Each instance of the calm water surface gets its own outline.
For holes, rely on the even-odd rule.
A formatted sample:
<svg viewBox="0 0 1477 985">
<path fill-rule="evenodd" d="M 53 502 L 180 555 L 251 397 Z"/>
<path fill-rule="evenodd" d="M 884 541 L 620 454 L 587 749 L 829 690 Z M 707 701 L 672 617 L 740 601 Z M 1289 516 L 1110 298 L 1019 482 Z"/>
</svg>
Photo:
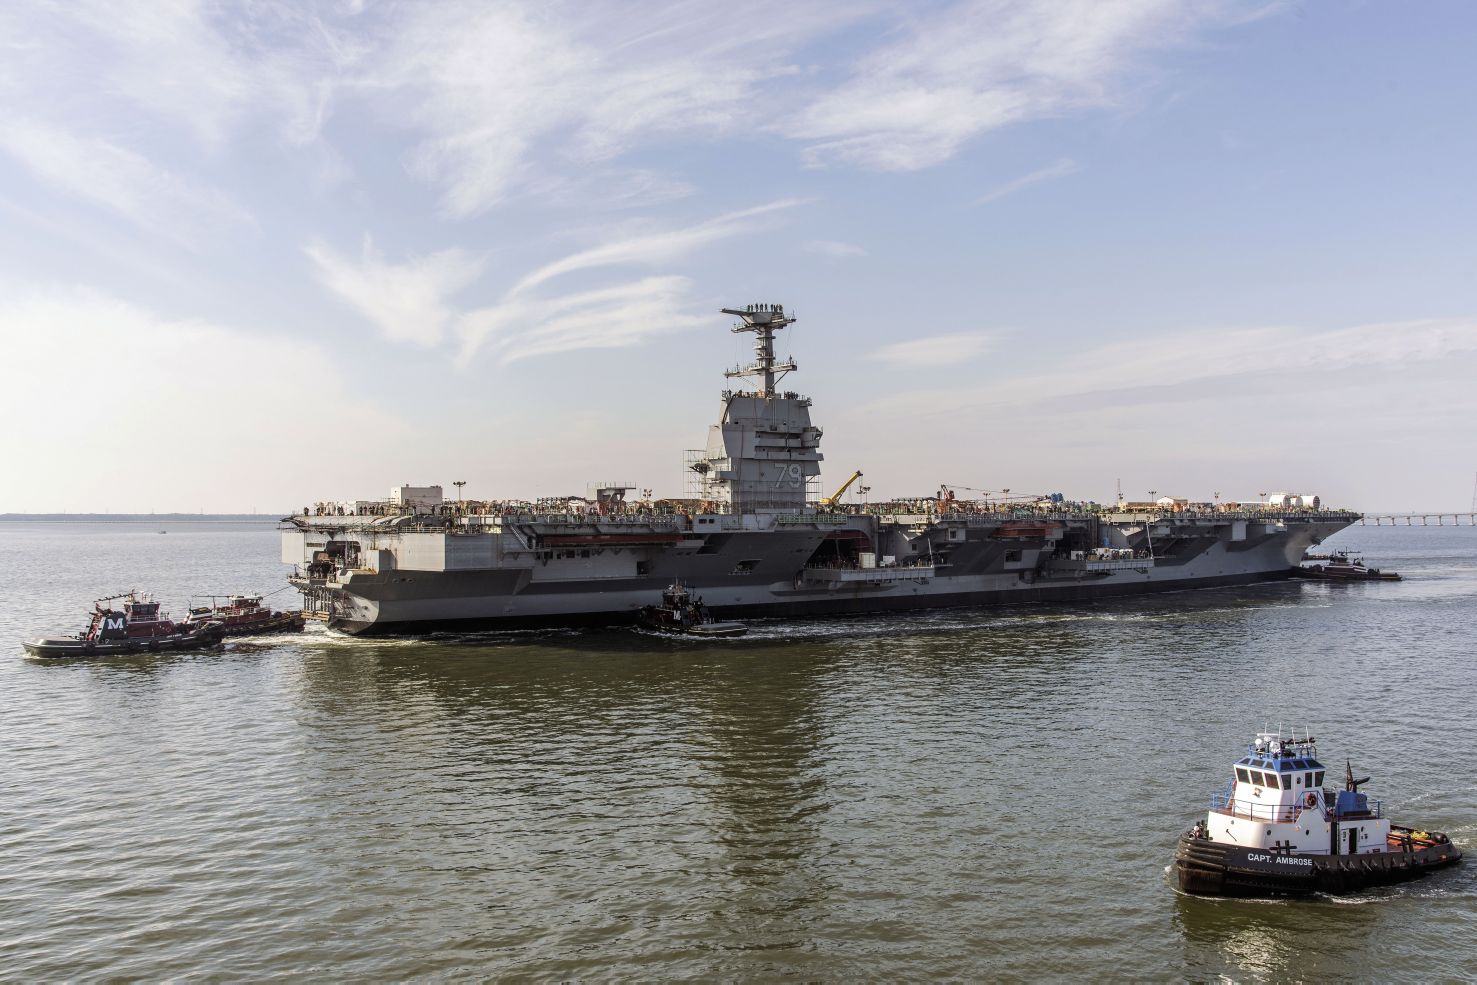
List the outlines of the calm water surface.
<svg viewBox="0 0 1477 985">
<path fill-rule="evenodd" d="M 53 664 L 23 659 L 20 637 L 78 627 L 92 598 L 137 585 L 162 595 L 179 614 L 188 594 L 280 586 L 276 531 L 256 524 L 72 524 L 0 524 L 0 971 L 3 979 L 252 977 L 857 979 L 1471 980 L 1477 967 L 1477 864 L 1358 898 L 1266 903 L 1183 898 L 1166 876 L 1175 838 L 1226 780 L 1228 765 L 1262 724 L 1311 726 L 1329 763 L 1349 756 L 1396 817 L 1450 832 L 1469 853 L 1476 825 L 1477 529 L 1351 529 L 1336 540 L 1407 576 L 1401 584 L 1290 584 L 1061 609 L 954 611 L 900 618 L 757 623 L 745 640 L 685 642 L 620 630 L 365 642 L 326 633 L 235 643 L 221 653 Z"/>
</svg>

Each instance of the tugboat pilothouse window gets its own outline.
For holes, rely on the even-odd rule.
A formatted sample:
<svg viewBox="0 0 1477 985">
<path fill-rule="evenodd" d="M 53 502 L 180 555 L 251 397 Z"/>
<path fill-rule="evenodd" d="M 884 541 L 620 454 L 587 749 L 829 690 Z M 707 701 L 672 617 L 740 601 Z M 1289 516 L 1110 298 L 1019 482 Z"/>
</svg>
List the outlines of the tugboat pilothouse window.
<svg viewBox="0 0 1477 985">
<path fill-rule="evenodd" d="M 1238 780 L 1242 782 L 1251 782 L 1249 774 L 1247 770 L 1238 766 L 1235 771 Z"/>
</svg>

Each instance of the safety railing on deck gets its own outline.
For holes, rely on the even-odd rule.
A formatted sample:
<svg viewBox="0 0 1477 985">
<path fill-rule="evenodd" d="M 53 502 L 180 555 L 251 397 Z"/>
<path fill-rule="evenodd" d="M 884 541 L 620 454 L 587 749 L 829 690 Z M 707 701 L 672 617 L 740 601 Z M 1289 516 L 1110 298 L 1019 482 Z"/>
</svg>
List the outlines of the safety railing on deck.
<svg viewBox="0 0 1477 985">
<path fill-rule="evenodd" d="M 1210 810 L 1256 819 L 1281 822 L 1295 820 L 1307 807 L 1301 801 L 1292 805 L 1272 804 L 1253 799 L 1232 798 L 1222 792 L 1210 795 Z M 1368 804 L 1368 810 L 1353 816 L 1382 818 L 1382 801 L 1370 800 Z M 1335 797 L 1325 790 L 1323 802 L 1330 805 L 1335 804 Z"/>
</svg>

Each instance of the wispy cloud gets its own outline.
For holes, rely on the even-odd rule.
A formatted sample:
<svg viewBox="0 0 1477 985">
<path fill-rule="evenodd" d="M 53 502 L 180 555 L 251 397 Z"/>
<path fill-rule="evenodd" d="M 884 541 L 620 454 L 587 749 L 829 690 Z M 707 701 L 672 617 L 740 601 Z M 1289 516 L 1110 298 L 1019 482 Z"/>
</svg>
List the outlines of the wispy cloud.
<svg viewBox="0 0 1477 985">
<path fill-rule="evenodd" d="M 643 343 L 655 337 L 688 329 L 713 319 L 693 314 L 689 280 L 679 276 L 664 276 L 546 299 L 519 297 L 491 307 L 471 311 L 459 319 L 457 329 L 463 340 L 463 365 L 479 348 L 488 347 L 502 366 L 527 358 L 580 350 L 628 347 Z"/>
<path fill-rule="evenodd" d="M 760 93 L 765 82 L 795 75 L 787 55 L 809 40 L 854 21 L 866 8 L 833 3 L 800 9 L 772 0 L 736 7 L 686 4 L 612 8 L 513 3 L 412 5 L 384 32 L 389 41 L 359 75 L 358 90 L 379 100 L 383 112 L 394 112 L 420 138 L 409 160 L 414 173 L 443 188 L 442 209 L 453 217 L 469 217 L 500 204 L 517 188 L 538 187 L 549 171 L 580 170 L 611 159 L 640 143 L 759 130 L 766 108 Z"/>
<path fill-rule="evenodd" d="M 159 168 L 143 156 L 101 138 L 80 137 L 63 129 L 15 116 L 0 123 L 0 149 L 24 165 L 38 181 L 69 196 L 100 206 L 141 226 L 187 241 L 196 239 L 206 225 L 223 222 L 237 224 L 252 222 L 251 216 L 219 190 Z"/>
<path fill-rule="evenodd" d="M 1004 183 L 991 190 L 974 201 L 972 205 L 983 205 L 1013 194 L 1038 183 L 1075 174 L 1080 170 L 1079 164 L 1069 158 L 1063 158 L 1050 165 Z"/>
<path fill-rule="evenodd" d="M 666 262 L 681 257 L 700 247 L 719 240 L 755 230 L 761 218 L 805 203 L 803 199 L 783 199 L 752 208 L 725 214 L 689 227 L 668 230 L 622 239 L 576 253 L 538 268 L 521 279 L 509 292 L 510 296 L 518 295 L 557 277 L 577 271 L 617 265 Z"/>
<path fill-rule="evenodd" d="M 31 115 L 82 131 L 123 114 L 190 134 L 212 154 L 265 120 L 286 143 L 307 149 L 307 167 L 341 177 L 352 166 L 322 139 L 330 115 L 347 104 L 371 114 L 379 135 L 404 140 L 394 151 L 413 175 L 436 186 L 443 214 L 466 219 L 506 202 L 512 194 L 579 198 L 603 209 L 670 201 L 691 189 L 650 162 L 626 168 L 618 157 L 683 141 L 784 136 L 804 142 L 807 162 L 907 171 L 940 163 L 977 135 L 1017 121 L 1112 104 L 1118 81 L 1144 65 L 1145 54 L 1232 19 L 1236 0 L 1182 6 L 1162 0 L 1067 0 L 1048 4 L 1006 0 L 969 0 L 902 14 L 879 5 L 828 0 L 802 6 L 767 0 L 734 7 L 673 3 L 614 8 L 527 2 L 353 5 L 166 3 L 125 6 L 98 0 L 61 4 L 24 0 L 0 9 L 0 36 L 18 37 L 0 68 L 0 113 L 29 105 Z M 882 41 L 845 66 L 822 44 L 863 22 Z"/>
<path fill-rule="evenodd" d="M 457 249 L 445 250 L 398 264 L 387 263 L 374 248 L 367 236 L 359 259 L 348 259 L 319 241 L 304 247 L 321 284 L 381 329 L 385 339 L 431 346 L 440 342 L 454 313 L 447 301 L 482 273 L 484 261 Z"/>
<path fill-rule="evenodd" d="M 806 243 L 803 248 L 808 252 L 835 258 L 842 258 L 862 256 L 867 255 L 867 251 L 860 246 L 846 242 L 831 240 L 813 240 Z"/>
<path fill-rule="evenodd" d="M 647 168 L 628 169 L 610 168 L 569 174 L 546 173 L 529 179 L 526 186 L 529 193 L 555 207 L 614 211 L 661 206 L 693 195 L 698 190 L 690 182 Z"/>
<path fill-rule="evenodd" d="M 912 20 L 899 40 L 862 55 L 847 81 L 821 94 L 783 124 L 786 134 L 810 142 L 806 159 L 814 166 L 841 163 L 881 170 L 906 171 L 934 166 L 953 156 L 969 139 L 1010 124 L 1113 103 L 1115 84 L 1152 49 L 1178 43 L 1200 29 L 1228 19 L 1227 3 L 1185 5 L 1161 0 L 1063 0 L 1051 3 L 1021 3 L 1008 0 L 974 0 L 935 9 Z"/>
<path fill-rule="evenodd" d="M 1477 354 L 1477 320 L 1420 320 L 1373 324 L 1321 331 L 1272 326 L 1210 331 L 1187 331 L 1159 337 L 1135 338 L 1130 347 L 1114 341 L 1069 355 L 1054 354 L 1052 367 L 946 391 L 931 389 L 899 393 L 876 403 L 874 408 L 927 415 L 940 409 L 1031 408 L 1049 405 L 1066 412 L 1085 400 L 1122 408 L 1141 402 L 1161 403 L 1177 392 L 1191 398 L 1197 388 L 1216 381 L 1263 381 L 1272 375 L 1328 374 L 1352 368 L 1434 362 Z"/>
<path fill-rule="evenodd" d="M 182 129 L 208 148 L 219 149 L 246 119 L 259 113 L 275 121 L 286 138 L 301 143 L 316 138 L 337 78 L 355 60 L 363 46 L 337 38 L 308 7 L 278 3 L 231 5 L 184 0 L 123 6 L 103 0 L 79 0 L 64 4 L 19 0 L 0 9 L 0 36 L 23 38 L 27 41 L 7 52 L 7 64 L 0 72 L 0 105 L 7 87 L 25 96 L 33 113 L 50 119 L 74 114 L 95 122 L 115 116 L 122 110 Z"/>
<path fill-rule="evenodd" d="M 868 358 L 911 369 L 932 368 L 957 364 L 974 358 L 994 348 L 999 338 L 999 333 L 987 331 L 974 331 L 932 336 L 886 345 L 872 352 Z"/>
<path fill-rule="evenodd" d="M 700 317 L 686 313 L 692 308 L 686 295 L 691 284 L 685 277 L 669 275 L 651 277 L 610 287 L 587 289 L 555 297 L 538 297 L 538 290 L 556 279 L 578 272 L 611 267 L 660 264 L 687 258 L 693 251 L 715 242 L 765 229 L 778 213 L 802 204 L 803 200 L 787 199 L 721 215 L 689 226 L 624 237 L 547 263 L 520 278 L 504 295 L 498 304 L 467 313 L 458 321 L 457 332 L 461 341 L 459 363 L 465 366 L 483 345 L 491 347 L 501 365 L 533 356 L 578 349 L 626 346 L 663 332 L 678 330 L 699 323 Z"/>
</svg>

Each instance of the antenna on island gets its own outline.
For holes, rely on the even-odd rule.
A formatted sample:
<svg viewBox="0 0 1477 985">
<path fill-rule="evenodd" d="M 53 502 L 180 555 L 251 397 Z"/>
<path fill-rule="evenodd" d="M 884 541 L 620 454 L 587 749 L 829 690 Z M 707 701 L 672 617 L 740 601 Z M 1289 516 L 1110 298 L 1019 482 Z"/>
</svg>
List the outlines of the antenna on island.
<svg viewBox="0 0 1477 985">
<path fill-rule="evenodd" d="M 1471 511 L 1473 514 L 1477 514 L 1477 473 L 1474 473 L 1474 481 L 1472 502 L 1471 507 Z"/>
<path fill-rule="evenodd" d="M 775 384 L 787 374 L 798 369 L 792 358 L 778 363 L 774 354 L 774 332 L 796 322 L 795 317 L 787 317 L 781 304 L 752 304 L 743 309 L 722 309 L 723 313 L 734 315 L 742 319 L 742 323 L 733 327 L 733 333 L 752 332 L 756 334 L 755 344 L 756 362 L 724 372 L 726 377 L 755 377 L 761 382 L 760 396 L 769 397 L 774 395 Z"/>
</svg>

